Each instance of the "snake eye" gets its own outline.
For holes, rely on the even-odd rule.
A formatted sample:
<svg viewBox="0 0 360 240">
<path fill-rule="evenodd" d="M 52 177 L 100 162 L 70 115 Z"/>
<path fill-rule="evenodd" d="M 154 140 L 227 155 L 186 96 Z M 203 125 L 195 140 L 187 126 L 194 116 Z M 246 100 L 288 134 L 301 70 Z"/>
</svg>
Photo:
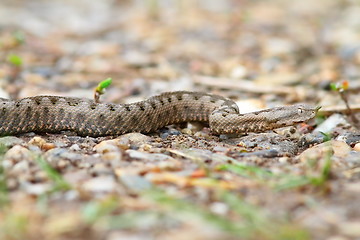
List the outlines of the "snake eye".
<svg viewBox="0 0 360 240">
<path fill-rule="evenodd" d="M 305 111 L 302 110 L 304 109 L 299 107 L 298 109 L 298 113 L 301 114 Z"/>
</svg>

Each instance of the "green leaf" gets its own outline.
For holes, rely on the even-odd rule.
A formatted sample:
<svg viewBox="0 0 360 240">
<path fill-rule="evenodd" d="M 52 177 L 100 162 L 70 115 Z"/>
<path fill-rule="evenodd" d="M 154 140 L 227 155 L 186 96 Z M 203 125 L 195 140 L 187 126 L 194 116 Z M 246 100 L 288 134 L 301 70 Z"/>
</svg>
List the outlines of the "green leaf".
<svg viewBox="0 0 360 240">
<path fill-rule="evenodd" d="M 336 83 L 331 83 L 330 85 L 330 89 L 334 91 L 338 91 L 339 89 Z"/>
<path fill-rule="evenodd" d="M 99 83 L 96 89 L 97 92 L 103 93 L 106 88 L 110 86 L 112 82 L 112 78 L 108 78 Z"/>
<path fill-rule="evenodd" d="M 332 134 L 330 133 L 326 133 L 319 131 L 320 134 L 324 136 L 324 142 L 330 141 L 332 138 Z"/>
<path fill-rule="evenodd" d="M 21 57 L 17 55 L 13 54 L 10 54 L 9 56 L 8 54 L 7 61 L 13 65 L 18 67 L 22 65 L 23 63 L 23 61 Z"/>
</svg>

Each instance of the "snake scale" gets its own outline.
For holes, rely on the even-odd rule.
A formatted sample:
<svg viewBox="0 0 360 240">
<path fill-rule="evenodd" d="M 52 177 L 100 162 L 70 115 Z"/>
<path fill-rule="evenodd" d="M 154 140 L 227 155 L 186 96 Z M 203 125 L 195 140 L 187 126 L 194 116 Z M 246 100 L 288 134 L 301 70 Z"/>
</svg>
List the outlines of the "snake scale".
<svg viewBox="0 0 360 240">
<path fill-rule="evenodd" d="M 306 121 L 314 117 L 318 108 L 306 105 L 296 105 L 274 108 L 240 115 L 237 105 L 231 100 L 221 96 L 198 92 L 178 91 L 176 92 L 166 92 L 143 101 L 129 104 L 96 103 L 89 99 L 54 96 L 38 96 L 25 98 L 18 100 L 11 100 L 0 98 L 0 136 L 13 135 L 29 132 L 45 132 L 54 133 L 66 130 L 72 131 L 81 136 L 90 136 L 94 137 L 110 135 L 119 135 L 129 132 L 137 132 L 148 133 L 170 124 L 195 121 L 208 122 L 213 134 L 260 132 L 290 125 Z"/>
</svg>

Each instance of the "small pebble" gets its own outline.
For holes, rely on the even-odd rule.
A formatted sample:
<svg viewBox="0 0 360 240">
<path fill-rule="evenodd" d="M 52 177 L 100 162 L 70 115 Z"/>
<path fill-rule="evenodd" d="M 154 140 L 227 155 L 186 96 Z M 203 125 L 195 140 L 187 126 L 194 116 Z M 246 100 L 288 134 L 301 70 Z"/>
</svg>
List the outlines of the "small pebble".
<svg viewBox="0 0 360 240">
<path fill-rule="evenodd" d="M 37 137 L 33 137 L 28 143 L 31 145 L 32 145 L 36 146 L 45 151 L 47 151 L 56 147 L 55 144 L 46 142 L 46 140 L 40 137 L 36 136 Z"/>
<path fill-rule="evenodd" d="M 69 150 L 76 151 L 80 151 L 81 149 L 78 144 L 73 144 L 69 149 Z"/>
<path fill-rule="evenodd" d="M 215 202 L 210 205 L 210 210 L 214 213 L 221 215 L 223 215 L 223 216 L 227 214 L 229 210 L 229 206 L 221 202 Z"/>
<path fill-rule="evenodd" d="M 345 119 L 343 115 L 337 114 L 333 114 L 322 123 L 318 126 L 316 128 L 314 131 L 314 132 L 318 132 L 329 133 L 336 127 L 340 125 L 347 126 L 349 126 L 350 125 L 348 121 Z"/>
<path fill-rule="evenodd" d="M 355 145 L 353 149 L 355 151 L 356 151 L 360 152 L 360 143 L 359 143 L 355 144 Z"/>
<path fill-rule="evenodd" d="M 112 140 L 102 141 L 101 143 L 97 144 L 94 148 L 94 150 L 100 154 L 102 159 L 108 161 L 113 161 L 118 162 L 122 160 L 122 152 L 125 147 L 124 146 L 121 142 L 123 141 L 119 139 L 114 139 Z M 126 146 L 130 146 L 127 144 L 126 144 Z M 121 148 L 120 146 L 121 144 Z"/>
<path fill-rule="evenodd" d="M 99 163 L 95 164 L 90 170 L 90 173 L 98 176 L 99 175 L 108 175 L 112 174 L 112 169 L 108 167 L 103 163 Z"/>
<path fill-rule="evenodd" d="M 359 167 L 360 165 L 360 152 L 356 151 L 350 151 L 348 155 L 349 156 L 347 156 L 342 160 L 347 163 L 348 167 L 353 168 Z"/>
<path fill-rule="evenodd" d="M 115 191 L 116 187 L 116 183 L 114 177 L 110 176 L 100 176 L 88 180 L 84 182 L 82 186 L 84 190 L 94 193 L 106 193 Z"/>
<path fill-rule="evenodd" d="M 166 139 L 168 136 L 173 135 L 177 136 L 181 134 L 181 132 L 175 129 L 170 128 L 170 129 L 165 128 L 161 134 L 160 135 L 160 136 L 162 139 Z"/>
<path fill-rule="evenodd" d="M 150 189 L 152 185 L 151 184 L 147 179 L 139 175 L 135 174 L 127 173 L 123 171 L 122 171 L 120 175 L 119 172 L 117 172 L 118 176 L 123 184 L 129 189 L 136 192 L 145 190 Z"/>
<path fill-rule="evenodd" d="M 302 136 L 298 142 L 298 146 L 303 148 L 308 147 L 313 145 L 322 143 L 325 141 L 326 137 L 325 135 L 319 132 L 312 132 L 314 133 L 309 133 Z"/>
<path fill-rule="evenodd" d="M 134 150 L 126 150 L 125 154 L 126 153 L 127 153 L 131 159 L 136 159 L 141 160 L 152 161 L 156 162 L 157 161 L 161 161 L 174 160 L 173 158 L 169 156 L 164 154 L 156 153 L 151 154 L 151 153 L 142 152 Z"/>
<path fill-rule="evenodd" d="M 336 137 L 336 140 L 343 141 L 347 143 L 347 144 L 352 146 L 358 143 L 360 143 L 360 133 L 356 132 L 346 132 Z"/>
<path fill-rule="evenodd" d="M 94 149 L 97 153 L 104 154 L 109 152 L 113 152 L 120 151 L 118 147 L 117 146 L 117 141 L 116 139 L 114 140 L 103 141 L 95 146 Z"/>
<path fill-rule="evenodd" d="M 278 162 L 285 164 L 283 163 L 288 163 L 289 159 L 288 157 L 280 157 L 278 161 L 280 161 Z"/>
<path fill-rule="evenodd" d="M 11 173 L 15 174 L 19 174 L 26 173 L 29 169 L 30 165 L 29 167 L 29 162 L 25 160 L 21 161 L 15 164 L 11 170 L 10 169 Z"/>
<path fill-rule="evenodd" d="M 79 153 L 69 152 L 68 149 L 62 148 L 53 148 L 55 149 L 51 149 L 44 154 L 45 159 L 46 159 L 50 162 L 56 162 L 62 160 L 68 160 L 72 162 L 80 161 L 84 157 Z"/>
<path fill-rule="evenodd" d="M 213 151 L 218 152 L 226 152 L 230 149 L 229 148 L 220 146 L 215 146 L 213 149 Z"/>
<path fill-rule="evenodd" d="M 27 184 L 24 186 L 24 190 L 29 194 L 38 196 L 45 193 L 51 189 L 51 184 L 45 183 L 39 183 L 35 184 Z"/>
<path fill-rule="evenodd" d="M 36 136 L 37 137 L 33 137 L 28 143 L 29 144 L 37 146 L 41 148 L 43 144 L 44 145 L 46 142 L 46 140 L 40 137 Z"/>
<path fill-rule="evenodd" d="M 4 137 L 0 137 L 0 145 L 2 145 L 6 147 L 10 147 L 24 143 L 25 142 L 21 139 L 13 136 L 8 136 Z"/>
<path fill-rule="evenodd" d="M 16 145 L 10 149 L 6 152 L 4 156 L 3 165 L 6 165 L 11 166 L 21 161 L 30 161 L 34 159 L 34 157 L 33 153 L 26 148 L 18 145 Z"/>
</svg>

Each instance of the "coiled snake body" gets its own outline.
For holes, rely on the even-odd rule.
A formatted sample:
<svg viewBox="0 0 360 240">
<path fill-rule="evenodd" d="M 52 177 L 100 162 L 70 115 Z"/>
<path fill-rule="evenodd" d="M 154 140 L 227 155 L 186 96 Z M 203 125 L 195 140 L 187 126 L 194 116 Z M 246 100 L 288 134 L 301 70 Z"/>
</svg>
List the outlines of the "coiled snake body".
<svg viewBox="0 0 360 240">
<path fill-rule="evenodd" d="M 52 96 L 38 96 L 14 100 L 0 98 L 0 136 L 13 135 L 29 132 L 49 132 L 53 133 L 68 130 L 76 132 L 79 136 L 94 136 L 118 135 L 130 132 L 151 132 L 170 124 L 195 121 L 208 122 L 213 133 L 218 134 L 235 133 L 260 132 L 290 125 L 309 120 L 315 116 L 317 108 L 306 105 L 296 105 L 274 108 L 240 115 L 237 105 L 231 100 L 220 96 L 197 92 L 177 91 L 179 92 L 166 92 L 143 101 L 129 104 L 96 103 L 89 99 Z"/>
</svg>

